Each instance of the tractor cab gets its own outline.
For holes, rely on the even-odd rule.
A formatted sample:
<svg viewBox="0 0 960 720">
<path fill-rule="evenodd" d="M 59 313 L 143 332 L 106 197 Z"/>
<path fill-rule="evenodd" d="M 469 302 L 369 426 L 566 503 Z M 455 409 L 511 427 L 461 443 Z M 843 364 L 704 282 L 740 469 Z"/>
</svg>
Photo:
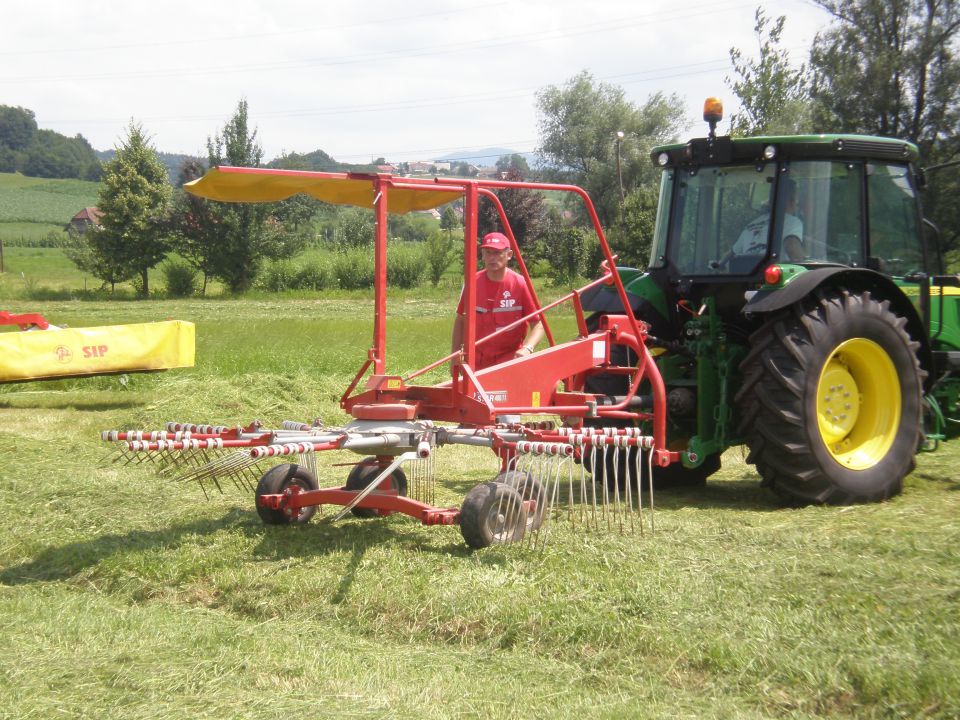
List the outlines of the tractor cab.
<svg viewBox="0 0 960 720">
<path fill-rule="evenodd" d="M 778 285 L 808 269 L 839 267 L 866 269 L 897 278 L 938 272 L 939 260 L 924 246 L 916 179 L 917 147 L 905 141 L 850 135 L 824 135 L 743 138 L 717 137 L 713 135 L 652 150 L 652 161 L 663 169 L 657 220 L 649 270 L 661 288 L 698 301 L 704 294 L 729 299 L 728 313 L 738 313 L 744 304 L 743 285 L 758 289 Z M 739 292 L 724 287 L 739 286 Z"/>
</svg>

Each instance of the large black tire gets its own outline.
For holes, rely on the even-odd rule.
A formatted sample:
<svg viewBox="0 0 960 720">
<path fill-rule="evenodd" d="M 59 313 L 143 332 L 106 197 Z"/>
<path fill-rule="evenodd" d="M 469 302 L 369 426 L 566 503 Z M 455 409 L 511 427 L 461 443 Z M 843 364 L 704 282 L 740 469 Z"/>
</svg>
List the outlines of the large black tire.
<svg viewBox="0 0 960 720">
<path fill-rule="evenodd" d="M 465 541 L 471 548 L 480 549 L 493 544 L 506 544 L 521 541 L 526 531 L 527 515 L 521 495 L 513 488 L 501 483 L 489 482 L 475 486 L 466 496 L 460 511 L 460 529 Z"/>
<path fill-rule="evenodd" d="M 374 457 L 368 457 L 351 469 L 346 482 L 345 489 L 353 491 L 362 491 L 382 471 Z M 406 496 L 408 489 L 407 479 L 402 469 L 398 467 L 390 476 L 391 486 L 401 496 Z M 373 508 L 354 508 L 350 511 L 354 516 L 366 519 L 380 517 L 380 511 Z"/>
<path fill-rule="evenodd" d="M 542 524 L 546 511 L 548 499 L 545 486 L 531 473 L 514 470 L 498 473 L 494 482 L 506 485 L 517 491 L 524 501 L 533 501 L 534 505 L 533 510 L 527 513 L 526 526 L 526 531 L 531 532 L 537 530 Z"/>
<path fill-rule="evenodd" d="M 257 512 L 264 524 L 273 525 L 300 524 L 307 523 L 316 512 L 316 506 L 301 508 L 298 513 L 294 511 L 275 510 L 260 505 L 259 498 L 263 495 L 273 495 L 282 493 L 286 488 L 295 485 L 304 490 L 315 490 L 319 488 L 316 478 L 305 468 L 296 464 L 281 464 L 270 469 L 261 478 L 256 489 L 257 507 Z"/>
<path fill-rule="evenodd" d="M 916 355 L 919 344 L 906 333 L 906 320 L 892 312 L 888 301 L 875 299 L 868 291 L 858 294 L 838 290 L 821 293 L 765 323 L 751 338 L 751 350 L 741 364 L 744 381 L 735 399 L 741 414 L 740 430 L 750 450 L 747 461 L 756 465 L 765 485 L 793 504 L 821 503 L 842 504 L 883 500 L 901 492 L 904 477 L 912 470 L 921 431 L 922 372 Z"/>
</svg>

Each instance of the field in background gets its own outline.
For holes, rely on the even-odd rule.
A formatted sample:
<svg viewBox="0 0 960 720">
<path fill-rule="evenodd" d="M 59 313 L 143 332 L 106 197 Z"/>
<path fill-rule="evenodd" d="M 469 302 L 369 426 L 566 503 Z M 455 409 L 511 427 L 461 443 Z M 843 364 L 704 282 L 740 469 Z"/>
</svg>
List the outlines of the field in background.
<svg viewBox="0 0 960 720">
<path fill-rule="evenodd" d="M 109 464 L 97 433 L 105 428 L 158 427 L 167 420 L 280 423 L 283 419 L 345 421 L 336 401 L 363 359 L 371 331 L 372 302 L 358 294 L 327 299 L 99 303 L 51 302 L 42 308 L 52 321 L 76 326 L 175 318 L 197 322 L 197 367 L 165 373 L 0 386 L 0 500 L 5 508 L 0 543 L 0 717 L 386 717 L 583 718 L 956 717 L 960 712 L 960 511 L 959 446 L 920 456 L 903 495 L 884 504 L 838 508 L 783 509 L 762 490 L 739 448 L 726 452 L 723 469 L 704 491 L 657 494 L 656 535 L 583 534 L 557 523 L 543 555 L 504 547 L 469 553 L 456 528 L 426 528 L 403 516 L 370 521 L 314 522 L 302 528 L 263 527 L 250 497 L 231 487 L 206 501 L 198 488 L 156 477 L 151 468 Z M 448 348 L 452 303 L 408 294 L 391 308 L 389 336 L 397 370 L 423 364 Z M 438 503 L 458 505 L 467 489 L 493 474 L 492 453 L 476 449 L 440 448 L 438 455 Z M 320 457 L 322 483 L 341 483 L 354 457 Z M 11 312 L 38 309 L 23 302 L 10 302 Z"/>
<path fill-rule="evenodd" d="M 44 240 L 50 232 L 60 233 L 73 216 L 85 207 L 96 205 L 99 183 L 88 181 L 26 177 L 18 174 L 0 173 L 0 238 L 6 247 L 21 245 L 25 242 L 36 243 Z"/>
</svg>

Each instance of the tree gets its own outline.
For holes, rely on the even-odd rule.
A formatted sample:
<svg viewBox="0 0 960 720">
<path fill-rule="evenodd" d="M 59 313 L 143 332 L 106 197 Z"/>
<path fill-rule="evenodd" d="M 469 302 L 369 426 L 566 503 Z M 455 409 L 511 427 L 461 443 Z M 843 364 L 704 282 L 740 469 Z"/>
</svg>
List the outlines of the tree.
<svg viewBox="0 0 960 720">
<path fill-rule="evenodd" d="M 447 231 L 448 236 L 452 234 L 452 231 L 460 225 L 460 221 L 452 205 L 448 203 L 444 208 L 441 215 L 440 228 Z"/>
<path fill-rule="evenodd" d="M 960 158 L 960 61 L 957 56 L 960 33 L 960 4 L 953 0 L 816 0 L 834 19 L 830 27 L 816 36 L 811 53 L 813 114 L 816 124 L 823 130 L 874 134 L 905 139 L 918 144 L 925 164 L 932 165 Z M 942 229 L 945 249 L 950 250 L 960 247 L 960 212 L 955 199 L 960 191 L 960 175 L 955 168 L 932 175 L 924 200 L 926 211 Z"/>
<path fill-rule="evenodd" d="M 37 133 L 37 126 L 34 111 L 20 107 L 0 105 L 0 145 L 16 151 L 26 150 L 34 141 Z"/>
<path fill-rule="evenodd" d="M 779 46 L 786 17 L 782 16 L 771 22 L 760 7 L 755 12 L 755 30 L 759 47 L 759 60 L 746 59 L 740 49 L 730 48 L 730 57 L 737 79 L 726 78 L 726 82 L 740 100 L 741 111 L 731 116 L 731 132 L 736 135 L 797 134 L 811 131 L 809 88 L 806 68 L 802 65 L 797 69 L 793 68 L 787 51 Z"/>
<path fill-rule="evenodd" d="M 181 166 L 176 190 L 174 190 L 168 225 L 174 248 L 183 258 L 203 276 L 201 294 L 205 295 L 207 286 L 216 269 L 216 257 L 220 251 L 218 245 L 220 236 L 218 225 L 219 218 L 210 202 L 184 191 L 183 185 L 199 178 L 204 174 L 205 168 L 201 162 L 194 160 L 188 160 Z"/>
<path fill-rule="evenodd" d="M 659 194 L 657 186 L 648 184 L 631 191 L 625 199 L 619 221 L 606 235 L 612 252 L 618 256 L 618 264 L 628 266 L 643 268 L 648 265 L 656 217 Z M 601 258 L 594 258 L 598 263 Z"/>
<path fill-rule="evenodd" d="M 231 292 L 243 292 L 250 288 L 265 258 L 276 259 L 289 256 L 303 246 L 303 238 L 287 231 L 272 215 L 277 210 L 272 204 L 236 204 L 211 202 L 211 210 L 216 217 L 217 251 L 212 258 L 212 273 L 226 284 Z M 234 114 L 221 131 L 207 141 L 209 167 L 224 165 L 244 167 L 259 167 L 264 152 L 256 139 L 257 130 L 249 131 L 247 100 L 240 100 Z"/>
<path fill-rule="evenodd" d="M 648 159 L 653 146 L 673 140 L 685 124 L 685 107 L 682 99 L 676 95 L 653 94 L 640 108 L 628 100 L 621 88 L 594 80 L 585 70 L 561 87 L 549 86 L 538 94 L 537 103 L 540 116 L 541 143 L 538 152 L 551 166 L 549 175 L 558 180 L 575 183 L 587 190 L 595 205 L 602 225 L 611 226 L 620 213 L 621 196 L 617 170 L 617 132 L 624 132 L 624 139 L 619 144 L 624 191 L 655 181 L 657 172 Z"/>
<path fill-rule="evenodd" d="M 149 296 L 148 271 L 162 261 L 169 250 L 169 244 L 165 237 L 165 221 L 171 190 L 168 182 L 166 169 L 151 146 L 141 126 L 131 122 L 113 160 L 107 163 L 98 199 L 98 207 L 102 214 L 102 225 L 83 235 L 90 254 L 74 253 L 80 267 L 113 286 L 117 282 L 139 277 L 141 295 Z"/>
<path fill-rule="evenodd" d="M 514 154 L 501 156 L 496 163 L 495 167 L 500 172 L 507 172 L 512 169 L 516 169 L 523 177 L 530 177 L 530 169 L 526 159 L 523 155 L 515 153 Z"/>
<path fill-rule="evenodd" d="M 544 214 L 544 198 L 540 192 L 524 188 L 508 189 L 494 190 L 501 203 L 518 245 L 522 247 L 539 234 Z M 478 210 L 478 233 L 481 237 L 489 232 L 504 230 L 496 206 L 486 198 L 481 198 Z M 507 170 L 506 181 L 518 182 L 523 179 L 519 171 L 515 168 Z"/>
</svg>

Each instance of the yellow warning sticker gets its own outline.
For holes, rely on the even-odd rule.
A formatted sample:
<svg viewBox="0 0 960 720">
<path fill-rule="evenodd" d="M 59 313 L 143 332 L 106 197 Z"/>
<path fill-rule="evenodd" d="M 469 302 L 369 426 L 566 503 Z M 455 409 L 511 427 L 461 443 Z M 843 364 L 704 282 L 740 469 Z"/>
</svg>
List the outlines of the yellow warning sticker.
<svg viewBox="0 0 960 720">
<path fill-rule="evenodd" d="M 541 393 L 538 391 L 532 393 L 531 406 L 534 407 L 541 407 Z"/>
</svg>

